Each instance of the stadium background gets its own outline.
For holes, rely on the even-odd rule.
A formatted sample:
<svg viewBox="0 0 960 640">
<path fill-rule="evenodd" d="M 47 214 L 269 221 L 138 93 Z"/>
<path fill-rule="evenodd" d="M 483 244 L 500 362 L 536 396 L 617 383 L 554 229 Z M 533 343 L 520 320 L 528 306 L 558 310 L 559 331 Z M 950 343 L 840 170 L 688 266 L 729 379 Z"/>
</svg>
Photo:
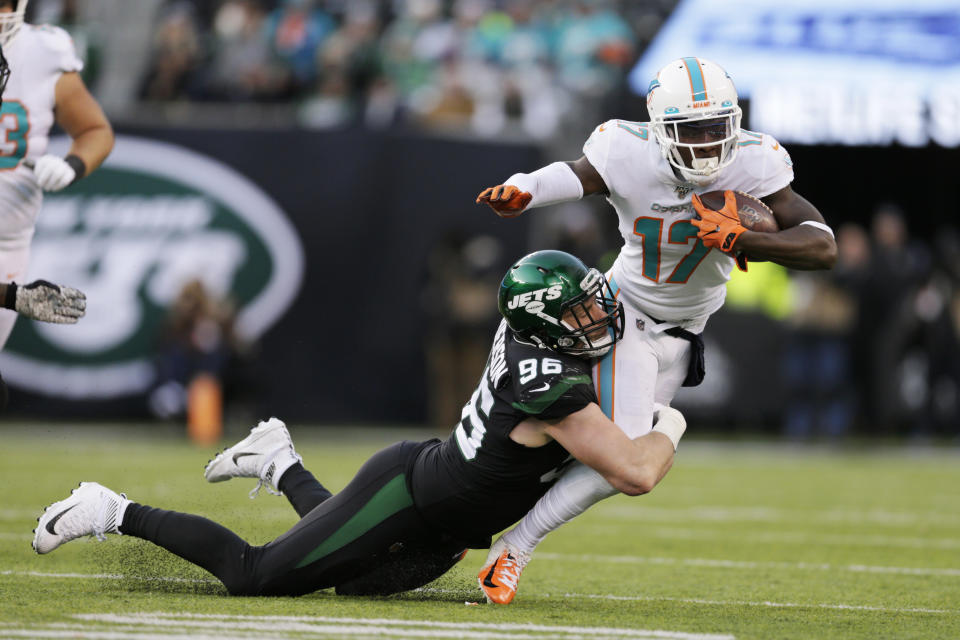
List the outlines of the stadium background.
<svg viewBox="0 0 960 640">
<path fill-rule="evenodd" d="M 596 198 L 504 222 L 472 202 L 481 188 L 557 159 L 574 159 L 593 126 L 609 118 L 645 120 L 642 79 L 673 57 L 702 54 L 727 68 L 745 99 L 744 127 L 773 133 L 790 149 L 796 169 L 795 189 L 817 205 L 840 238 L 841 262 L 830 274 L 804 274 L 758 264 L 732 282 L 727 304 L 707 329 L 707 383 L 676 400 L 700 429 L 734 433 L 762 431 L 800 438 L 873 435 L 956 439 L 960 422 L 960 242 L 954 177 L 960 139 L 960 12 L 948 2 L 831 2 L 739 2 L 736 11 L 707 0 L 656 1 L 318 0 L 31 0 L 28 21 L 57 23 L 69 29 L 87 66 L 84 76 L 118 133 L 117 148 L 102 171 L 47 200 L 38 225 L 31 275 L 76 285 L 90 294 L 90 315 L 75 327 L 43 327 L 20 321 L 0 363 L 12 390 L 9 420 L 52 417 L 182 422 L 187 389 L 197 371 L 211 371 L 223 384 L 227 424 L 242 427 L 267 414 L 316 424 L 429 424 L 448 429 L 476 381 L 496 322 L 495 287 L 511 259 L 535 248 L 564 248 L 603 266 L 620 243 L 610 206 Z"/>
</svg>

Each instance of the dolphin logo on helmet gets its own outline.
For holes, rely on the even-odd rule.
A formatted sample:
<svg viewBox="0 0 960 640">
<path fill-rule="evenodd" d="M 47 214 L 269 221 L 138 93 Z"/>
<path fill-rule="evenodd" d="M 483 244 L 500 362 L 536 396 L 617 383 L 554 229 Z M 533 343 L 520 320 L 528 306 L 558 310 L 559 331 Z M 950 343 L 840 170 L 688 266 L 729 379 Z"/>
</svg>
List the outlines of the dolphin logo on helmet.
<svg viewBox="0 0 960 640">
<path fill-rule="evenodd" d="M 742 115 L 735 86 L 727 73 L 717 64 L 704 58 L 686 57 L 672 61 L 661 69 L 648 88 L 647 104 L 653 130 L 663 156 L 685 181 L 705 187 L 717 179 L 720 170 L 732 163 L 737 153 L 737 143 Z"/>
</svg>

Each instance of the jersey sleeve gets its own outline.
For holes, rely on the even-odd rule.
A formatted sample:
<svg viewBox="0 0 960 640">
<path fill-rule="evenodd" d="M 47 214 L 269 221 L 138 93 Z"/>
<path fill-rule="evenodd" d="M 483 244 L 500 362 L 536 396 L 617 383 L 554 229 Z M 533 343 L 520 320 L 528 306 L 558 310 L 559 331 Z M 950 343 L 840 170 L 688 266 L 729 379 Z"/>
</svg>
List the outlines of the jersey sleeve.
<svg viewBox="0 0 960 640">
<path fill-rule="evenodd" d="M 609 172 L 610 155 L 614 137 L 614 131 L 612 131 L 616 124 L 616 120 L 609 120 L 597 126 L 583 145 L 583 154 L 604 180 L 610 189 L 611 178 Z"/>
<path fill-rule="evenodd" d="M 512 404 L 513 408 L 525 414 L 543 419 L 559 419 L 582 409 L 591 403 L 597 403 L 591 375 L 584 367 L 553 357 L 545 356 L 537 358 L 529 358 L 518 362 L 517 371 L 512 372 L 512 376 L 515 381 L 515 400 Z"/>
<path fill-rule="evenodd" d="M 77 54 L 72 37 L 62 28 L 50 25 L 39 25 L 34 28 L 40 32 L 46 55 L 49 56 L 51 71 L 61 73 L 78 72 L 83 69 L 83 62 Z"/>
<path fill-rule="evenodd" d="M 794 178 L 793 163 L 787 150 L 772 136 L 744 131 L 739 143 L 740 147 L 739 151 L 744 157 L 744 164 L 748 178 L 752 184 L 745 189 L 749 193 L 757 197 L 764 197 L 782 189 L 790 184 Z"/>
<path fill-rule="evenodd" d="M 651 138 L 652 134 L 647 123 L 618 120 L 610 120 L 598 126 L 584 144 L 583 154 L 603 179 L 611 195 L 623 193 L 636 178 L 650 169 L 643 162 L 648 153 L 646 146 L 650 144 L 656 144 Z"/>
</svg>

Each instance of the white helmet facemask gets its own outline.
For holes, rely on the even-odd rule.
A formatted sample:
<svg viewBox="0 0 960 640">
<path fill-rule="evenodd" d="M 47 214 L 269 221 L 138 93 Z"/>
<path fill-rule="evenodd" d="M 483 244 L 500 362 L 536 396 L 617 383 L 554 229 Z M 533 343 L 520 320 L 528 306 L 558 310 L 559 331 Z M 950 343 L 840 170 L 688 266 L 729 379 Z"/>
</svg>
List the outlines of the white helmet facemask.
<svg viewBox="0 0 960 640">
<path fill-rule="evenodd" d="M 738 105 L 738 97 L 732 81 L 723 69 L 709 60 L 691 57 L 675 60 L 659 71 L 648 90 L 647 103 L 655 136 L 663 156 L 683 179 L 698 186 L 705 186 L 716 180 L 720 171 L 735 159 L 742 112 Z"/>
<path fill-rule="evenodd" d="M 7 13 L 0 13 L 0 47 L 7 47 L 9 44 L 19 32 L 23 24 L 28 0 L 17 0 L 14 11 Z"/>
</svg>

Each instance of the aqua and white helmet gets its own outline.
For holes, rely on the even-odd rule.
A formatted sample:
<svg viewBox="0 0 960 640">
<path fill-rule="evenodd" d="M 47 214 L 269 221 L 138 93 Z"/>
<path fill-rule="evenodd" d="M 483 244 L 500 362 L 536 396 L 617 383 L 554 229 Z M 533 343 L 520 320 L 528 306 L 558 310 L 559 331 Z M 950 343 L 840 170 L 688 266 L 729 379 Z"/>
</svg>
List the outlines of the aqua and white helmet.
<svg viewBox="0 0 960 640">
<path fill-rule="evenodd" d="M 716 63 L 702 58 L 686 57 L 672 61 L 660 70 L 648 88 L 647 105 L 655 136 L 664 157 L 680 174 L 684 179 L 699 186 L 705 186 L 717 179 L 720 170 L 731 163 L 736 155 L 742 112 L 739 107 L 736 89 L 728 74 Z"/>
<path fill-rule="evenodd" d="M 19 32 L 23 24 L 28 0 L 15 0 L 14 5 L 14 10 L 9 13 L 0 13 L 0 47 L 6 47 L 14 38 Z"/>
</svg>

